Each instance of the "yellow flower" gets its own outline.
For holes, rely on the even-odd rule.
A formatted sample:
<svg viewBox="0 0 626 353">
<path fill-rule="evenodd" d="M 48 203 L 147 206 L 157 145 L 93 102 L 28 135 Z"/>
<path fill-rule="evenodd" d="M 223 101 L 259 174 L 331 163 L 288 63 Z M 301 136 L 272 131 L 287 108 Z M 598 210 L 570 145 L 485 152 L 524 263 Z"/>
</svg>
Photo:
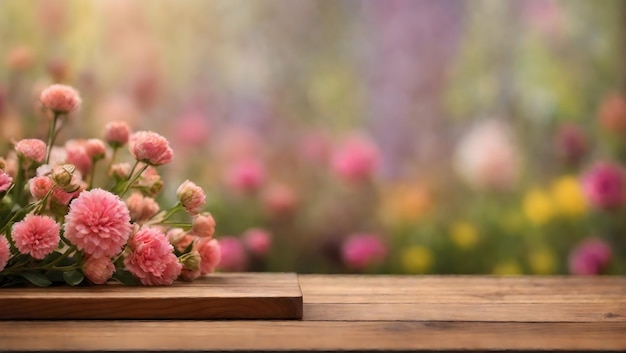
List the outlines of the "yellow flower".
<svg viewBox="0 0 626 353">
<path fill-rule="evenodd" d="M 498 264 L 493 268 L 492 273 L 498 275 L 517 275 L 522 273 L 522 271 L 520 267 L 517 262 L 511 261 L 507 262 L 505 262 Z"/>
<path fill-rule="evenodd" d="M 577 179 L 572 176 L 562 176 L 553 183 L 551 190 L 551 195 L 555 206 L 560 214 L 571 217 L 577 217 L 582 215 L 586 212 L 587 208 L 581 186 Z"/>
<path fill-rule="evenodd" d="M 547 193 L 539 189 L 535 189 L 528 192 L 525 196 L 523 202 L 522 209 L 525 216 L 533 225 L 542 225 L 550 221 L 554 214 L 554 206 L 551 199 Z"/>
<path fill-rule="evenodd" d="M 553 252 L 548 249 L 539 249 L 530 253 L 528 257 L 529 266 L 533 273 L 542 275 L 546 274 L 550 274 L 554 272 L 556 265 L 556 260 Z"/>
<path fill-rule="evenodd" d="M 402 264 L 405 270 L 410 273 L 423 273 L 427 272 L 430 268 L 432 264 L 433 260 L 433 256 L 432 252 L 429 248 L 422 246 L 412 246 L 402 251 L 401 258 Z"/>
<path fill-rule="evenodd" d="M 475 226 L 471 223 L 464 221 L 459 222 L 455 222 L 451 227 L 449 232 L 452 242 L 458 247 L 462 249 L 469 249 L 475 246 L 479 239 L 478 232 Z"/>
</svg>

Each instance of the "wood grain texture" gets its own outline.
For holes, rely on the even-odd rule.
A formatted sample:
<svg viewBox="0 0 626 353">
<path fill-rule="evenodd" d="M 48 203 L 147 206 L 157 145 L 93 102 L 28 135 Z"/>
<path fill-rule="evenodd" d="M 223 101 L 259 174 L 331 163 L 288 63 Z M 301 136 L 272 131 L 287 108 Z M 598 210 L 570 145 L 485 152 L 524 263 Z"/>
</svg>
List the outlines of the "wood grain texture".
<svg viewBox="0 0 626 353">
<path fill-rule="evenodd" d="M 432 351 L 436 352 L 457 351 L 626 351 L 626 277 L 538 277 L 446 276 L 338 276 L 300 275 L 299 279 L 304 301 L 304 312 L 302 321 L 256 320 L 222 321 L 208 320 L 93 321 L 0 321 L 0 350 L 27 351 L 227 351 L 239 350 L 252 351 Z M 253 296 L 255 283 L 263 281 L 262 274 L 231 275 L 240 286 L 237 290 L 228 284 L 228 279 L 212 285 L 228 287 L 242 296 Z M 121 287 L 109 296 L 138 299 L 147 293 L 126 291 Z M 177 292 L 178 298 L 185 299 L 195 290 L 183 284 Z M 275 293 L 281 285 L 279 280 L 270 292 Z M 50 293 L 64 292 L 64 288 L 53 288 Z M 73 291 L 71 297 L 82 298 Z"/>
<path fill-rule="evenodd" d="M 449 323 L 380 321 L 360 322 L 333 321 L 329 322 L 309 321 L 117 321 L 52 322 L 40 321 L 25 323 L 0 322 L 0 342 L 3 350 L 120 351 L 146 350 L 151 351 L 200 351 L 217 350 L 221 351 L 244 350 L 269 351 L 292 350 L 320 350 L 327 351 L 350 350 L 416 350 L 447 351 L 470 350 L 478 351 L 497 350 L 535 351 L 554 350 L 579 351 L 626 350 L 626 323 L 513 323 L 465 322 Z"/>
<path fill-rule="evenodd" d="M 178 283 L 169 287 L 125 286 L 117 285 L 82 287 L 73 287 L 63 286 L 47 288 L 5 288 L 0 290 L 0 319 L 7 319 L 298 319 L 302 317 L 302 295 L 296 274 L 283 274 L 218 274 L 202 278 L 190 283 Z"/>
</svg>

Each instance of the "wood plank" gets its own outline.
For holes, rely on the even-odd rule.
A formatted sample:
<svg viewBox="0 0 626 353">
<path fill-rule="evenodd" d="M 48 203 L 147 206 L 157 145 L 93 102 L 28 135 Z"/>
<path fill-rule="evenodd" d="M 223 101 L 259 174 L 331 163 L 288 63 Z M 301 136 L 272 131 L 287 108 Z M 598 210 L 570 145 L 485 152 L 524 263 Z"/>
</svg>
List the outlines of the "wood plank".
<svg viewBox="0 0 626 353">
<path fill-rule="evenodd" d="M 566 303 L 626 303 L 626 277 L 523 277 L 419 276 L 311 276 L 301 276 L 300 280 L 306 303 L 431 303 L 435 304 L 448 303 Z"/>
<path fill-rule="evenodd" d="M 433 305 L 433 303 L 391 304 L 385 303 L 349 304 L 329 304 L 309 303 L 305 302 L 303 319 L 311 321 L 446 321 L 451 322 L 466 321 L 489 322 L 620 322 L 626 322 L 626 303 L 578 303 L 574 304 L 534 303 L 487 304 L 481 303 L 441 303 Z"/>
<path fill-rule="evenodd" d="M 379 321 L 375 322 L 261 321 L 64 321 L 60 322 L 38 321 L 0 322 L 0 346 L 4 350 L 118 351 L 143 350 L 153 351 L 214 350 L 228 351 L 239 350 L 265 351 L 286 350 L 423 350 L 440 351 L 499 350 L 536 351 L 559 350 L 577 351 L 626 350 L 626 323 L 511 323 L 459 322 L 451 323 Z"/>
<path fill-rule="evenodd" d="M 296 273 L 279 273 L 249 274 L 216 274 L 199 279 L 191 283 L 178 283 L 172 286 L 162 287 L 109 285 L 101 286 L 77 287 L 62 286 L 47 288 L 3 288 L 0 292 L 0 319 L 7 319 L 299 319 L 302 315 L 302 295 Z"/>
</svg>

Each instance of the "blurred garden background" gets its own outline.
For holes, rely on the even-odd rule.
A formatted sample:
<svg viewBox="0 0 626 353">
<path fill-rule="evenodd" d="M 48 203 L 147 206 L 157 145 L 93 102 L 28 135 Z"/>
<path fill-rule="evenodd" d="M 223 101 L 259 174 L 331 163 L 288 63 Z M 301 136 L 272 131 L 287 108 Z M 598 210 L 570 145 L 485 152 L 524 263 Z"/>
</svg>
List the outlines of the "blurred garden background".
<svg viewBox="0 0 626 353">
<path fill-rule="evenodd" d="M 80 90 L 84 104 L 62 139 L 74 136 L 101 137 L 105 122 L 125 119 L 135 129 L 149 129 L 168 137 L 175 151 L 174 162 L 161 170 L 169 186 L 191 179 L 207 191 L 208 209 L 217 220 L 217 236 L 222 249 L 221 271 L 295 271 L 303 273 L 367 273 L 626 274 L 626 1 L 477 0 L 456 1 L 258 0 L 244 1 L 0 0 L 0 154 L 6 153 L 13 142 L 27 136 L 43 138 L 46 132 L 36 100 L 40 91 L 52 82 L 70 84 Z"/>
</svg>

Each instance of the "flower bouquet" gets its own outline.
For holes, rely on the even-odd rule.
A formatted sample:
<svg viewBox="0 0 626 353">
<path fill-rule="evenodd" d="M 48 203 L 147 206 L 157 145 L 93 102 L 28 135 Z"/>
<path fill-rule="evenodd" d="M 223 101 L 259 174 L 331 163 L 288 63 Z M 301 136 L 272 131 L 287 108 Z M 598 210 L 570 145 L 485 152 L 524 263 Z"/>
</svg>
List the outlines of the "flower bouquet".
<svg viewBox="0 0 626 353">
<path fill-rule="evenodd" d="M 177 202 L 170 208 L 162 209 L 155 199 L 164 187 L 156 168 L 172 161 L 173 153 L 166 138 L 149 131 L 132 132 L 126 122 L 111 122 L 105 126 L 103 139 L 69 140 L 63 148 L 55 146 L 56 137 L 82 102 L 79 93 L 70 86 L 52 85 L 41 93 L 40 104 L 51 121 L 46 143 L 39 139 L 26 139 L 14 142 L 14 150 L 0 161 L 0 286 L 31 284 L 42 287 L 57 283 L 65 283 L 74 286 L 82 284 L 102 284 L 113 281 L 124 284 L 169 285 L 179 279 L 190 281 L 213 271 L 221 259 L 219 244 L 213 237 L 215 222 L 210 214 L 202 211 L 205 201 L 205 192 L 191 181 L 186 181 L 177 188 Z M 117 161 L 119 153 L 126 145 L 134 161 L 130 163 Z M 106 171 L 106 181 L 96 180 L 97 170 Z"/>
</svg>

